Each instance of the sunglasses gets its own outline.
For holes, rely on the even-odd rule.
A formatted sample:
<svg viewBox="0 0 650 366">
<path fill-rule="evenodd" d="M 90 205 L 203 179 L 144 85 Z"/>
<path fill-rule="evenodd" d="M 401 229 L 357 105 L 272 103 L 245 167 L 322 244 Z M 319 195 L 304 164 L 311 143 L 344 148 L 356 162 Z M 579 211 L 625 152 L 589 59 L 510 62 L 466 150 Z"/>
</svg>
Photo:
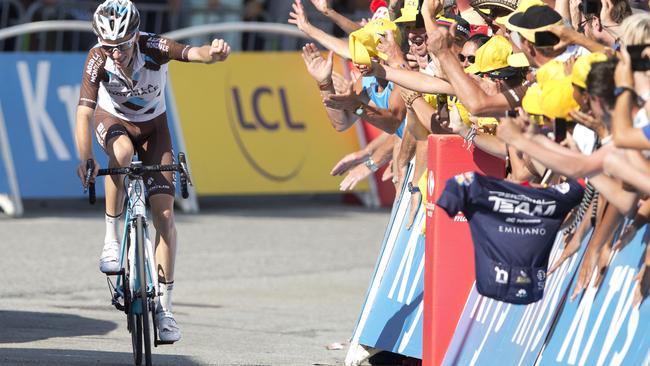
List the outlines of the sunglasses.
<svg viewBox="0 0 650 366">
<path fill-rule="evenodd" d="M 458 57 L 461 63 L 463 62 L 467 59 L 470 64 L 474 64 L 475 62 L 475 55 L 472 55 L 466 56 L 462 54 L 458 54 Z"/>
<path fill-rule="evenodd" d="M 121 53 L 125 52 L 130 49 L 134 45 L 136 36 L 129 40 L 119 44 L 115 45 L 102 44 L 100 41 L 100 44 L 102 49 L 109 54 L 111 54 L 115 52 L 116 51 L 120 51 Z"/>
</svg>

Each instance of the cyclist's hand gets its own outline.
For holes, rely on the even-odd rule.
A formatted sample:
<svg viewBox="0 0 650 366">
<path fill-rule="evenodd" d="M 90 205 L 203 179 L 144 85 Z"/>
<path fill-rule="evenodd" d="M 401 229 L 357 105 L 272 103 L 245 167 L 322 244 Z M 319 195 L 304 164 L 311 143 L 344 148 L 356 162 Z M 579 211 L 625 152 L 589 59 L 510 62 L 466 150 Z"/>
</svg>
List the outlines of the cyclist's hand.
<svg viewBox="0 0 650 366">
<path fill-rule="evenodd" d="M 94 163 L 94 169 L 92 173 L 88 182 L 86 182 L 87 166 L 87 160 L 82 160 L 79 164 L 77 168 L 77 173 L 81 181 L 83 187 L 86 188 L 88 187 L 88 183 L 93 183 L 98 173 L 99 168 L 99 163 L 94 158 L 90 158 Z"/>
<path fill-rule="evenodd" d="M 222 39 L 214 39 L 210 46 L 209 54 L 211 58 L 211 63 L 223 61 L 229 56 L 231 49 L 230 45 Z"/>
</svg>

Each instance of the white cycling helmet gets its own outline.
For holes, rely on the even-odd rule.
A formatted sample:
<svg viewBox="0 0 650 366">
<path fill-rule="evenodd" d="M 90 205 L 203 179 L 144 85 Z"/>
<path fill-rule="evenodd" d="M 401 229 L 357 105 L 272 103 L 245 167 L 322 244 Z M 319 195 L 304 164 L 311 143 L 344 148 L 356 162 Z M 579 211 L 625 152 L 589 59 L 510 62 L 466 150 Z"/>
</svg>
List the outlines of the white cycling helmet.
<svg viewBox="0 0 650 366">
<path fill-rule="evenodd" d="M 129 40 L 138 31 L 140 23 L 140 16 L 138 11 L 134 4 L 129 0 L 107 0 L 98 6 L 93 16 L 92 26 L 95 33 L 101 41 L 107 41 L 111 43 L 119 43 Z"/>
</svg>

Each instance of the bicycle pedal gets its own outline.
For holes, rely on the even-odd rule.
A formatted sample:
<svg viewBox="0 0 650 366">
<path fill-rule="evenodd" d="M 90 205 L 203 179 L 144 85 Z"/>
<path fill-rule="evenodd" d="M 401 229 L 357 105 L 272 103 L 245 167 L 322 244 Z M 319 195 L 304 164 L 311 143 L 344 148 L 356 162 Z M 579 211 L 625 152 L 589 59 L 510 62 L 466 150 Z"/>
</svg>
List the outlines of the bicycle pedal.
<svg viewBox="0 0 650 366">
<path fill-rule="evenodd" d="M 109 276 L 123 275 L 124 273 L 124 269 L 119 270 L 121 271 L 113 272 L 105 272 L 106 275 Z"/>
</svg>

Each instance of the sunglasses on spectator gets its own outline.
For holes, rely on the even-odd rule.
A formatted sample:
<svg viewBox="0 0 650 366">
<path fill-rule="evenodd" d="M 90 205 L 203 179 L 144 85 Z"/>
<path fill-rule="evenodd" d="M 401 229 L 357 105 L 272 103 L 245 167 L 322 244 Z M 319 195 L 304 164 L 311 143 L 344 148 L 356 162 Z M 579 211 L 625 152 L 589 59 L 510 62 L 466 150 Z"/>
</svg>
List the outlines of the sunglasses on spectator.
<svg viewBox="0 0 650 366">
<path fill-rule="evenodd" d="M 103 50 L 110 54 L 114 53 L 116 50 L 121 52 L 121 53 L 125 52 L 130 49 L 134 45 L 136 37 L 135 36 L 129 40 L 122 43 L 115 45 L 102 44 L 100 40 L 100 44 Z"/>
<path fill-rule="evenodd" d="M 472 55 L 466 56 L 462 54 L 458 54 L 458 57 L 461 63 L 463 62 L 467 59 L 470 64 L 474 64 L 475 62 L 475 55 Z"/>
</svg>

